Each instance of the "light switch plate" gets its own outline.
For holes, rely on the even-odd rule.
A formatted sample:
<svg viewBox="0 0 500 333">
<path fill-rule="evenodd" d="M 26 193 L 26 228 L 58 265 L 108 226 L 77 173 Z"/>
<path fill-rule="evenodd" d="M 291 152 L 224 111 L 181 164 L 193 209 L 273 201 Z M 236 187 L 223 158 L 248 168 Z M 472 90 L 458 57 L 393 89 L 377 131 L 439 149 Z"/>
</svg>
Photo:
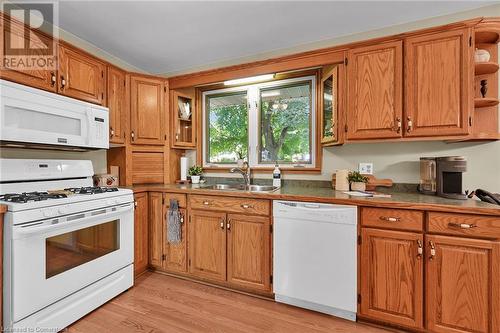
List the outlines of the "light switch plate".
<svg viewBox="0 0 500 333">
<path fill-rule="evenodd" d="M 359 163 L 358 167 L 358 171 L 362 174 L 373 174 L 373 163 Z"/>
</svg>

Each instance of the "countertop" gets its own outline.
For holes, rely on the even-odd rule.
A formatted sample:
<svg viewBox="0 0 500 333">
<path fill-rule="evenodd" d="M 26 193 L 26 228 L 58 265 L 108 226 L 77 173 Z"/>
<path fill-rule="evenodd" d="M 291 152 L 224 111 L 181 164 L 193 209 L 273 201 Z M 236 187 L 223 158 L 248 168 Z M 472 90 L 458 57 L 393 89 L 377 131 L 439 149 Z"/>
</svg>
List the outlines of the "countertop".
<svg viewBox="0 0 500 333">
<path fill-rule="evenodd" d="M 262 193 L 228 190 L 214 190 L 200 188 L 204 184 L 199 185 L 155 184 L 146 184 L 127 187 L 135 192 L 153 191 L 210 195 L 216 195 L 262 199 L 317 202 L 326 203 L 392 208 L 404 208 L 408 209 L 464 213 L 491 215 L 496 215 L 500 217 L 500 206 L 479 201 L 474 199 L 462 200 L 457 200 L 442 198 L 437 196 L 418 194 L 420 193 L 391 193 L 391 198 L 380 198 L 352 197 L 340 191 L 336 191 L 330 188 L 318 187 L 285 186 L 273 192 L 267 193 Z"/>
</svg>

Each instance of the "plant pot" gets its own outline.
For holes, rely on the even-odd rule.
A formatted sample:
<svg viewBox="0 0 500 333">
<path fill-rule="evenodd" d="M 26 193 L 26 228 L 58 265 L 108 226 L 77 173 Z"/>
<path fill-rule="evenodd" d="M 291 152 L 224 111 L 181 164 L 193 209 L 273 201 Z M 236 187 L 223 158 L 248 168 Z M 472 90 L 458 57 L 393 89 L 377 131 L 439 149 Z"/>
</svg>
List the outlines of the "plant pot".
<svg viewBox="0 0 500 333">
<path fill-rule="evenodd" d="M 366 189 L 366 183 L 362 182 L 352 182 L 351 185 L 351 190 L 354 191 L 365 191 Z"/>
<path fill-rule="evenodd" d="M 200 176 L 198 175 L 196 176 L 191 176 L 191 180 L 193 184 L 198 184 L 200 181 Z"/>
</svg>

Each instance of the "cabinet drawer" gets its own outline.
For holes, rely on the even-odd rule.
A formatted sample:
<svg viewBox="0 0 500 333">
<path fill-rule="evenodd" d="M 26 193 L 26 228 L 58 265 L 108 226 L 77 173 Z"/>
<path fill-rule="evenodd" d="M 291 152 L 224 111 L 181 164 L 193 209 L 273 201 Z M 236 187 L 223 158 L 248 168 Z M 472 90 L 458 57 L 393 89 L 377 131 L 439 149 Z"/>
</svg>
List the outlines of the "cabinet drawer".
<svg viewBox="0 0 500 333">
<path fill-rule="evenodd" d="M 173 199 L 178 201 L 180 209 L 181 208 L 186 208 L 187 202 L 186 196 L 185 194 L 173 193 L 165 193 L 164 195 L 166 208 L 170 206 L 170 200 Z"/>
<path fill-rule="evenodd" d="M 422 211 L 394 209 L 378 208 L 361 208 L 361 222 L 362 226 L 403 230 L 422 231 L 423 229 L 423 220 L 424 216 Z"/>
<path fill-rule="evenodd" d="M 428 231 L 438 233 L 454 235 L 460 235 L 495 239 L 500 237 L 500 218 L 487 216 L 477 215 L 457 214 L 449 213 L 429 212 L 428 219 Z"/>
<path fill-rule="evenodd" d="M 259 215 L 270 215 L 270 203 L 268 200 L 264 200 L 241 198 L 236 198 L 216 196 L 210 196 L 192 195 L 189 200 L 190 204 L 190 208 L 194 209 L 209 210 L 217 210 L 219 211 L 252 214 Z"/>
</svg>

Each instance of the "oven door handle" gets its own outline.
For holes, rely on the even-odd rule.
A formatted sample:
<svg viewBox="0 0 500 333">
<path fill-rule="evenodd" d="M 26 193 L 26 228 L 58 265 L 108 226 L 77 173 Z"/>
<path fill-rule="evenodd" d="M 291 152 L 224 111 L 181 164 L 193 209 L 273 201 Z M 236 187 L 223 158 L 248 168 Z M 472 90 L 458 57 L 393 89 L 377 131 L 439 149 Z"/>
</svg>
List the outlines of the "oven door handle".
<svg viewBox="0 0 500 333">
<path fill-rule="evenodd" d="M 96 225 L 101 223 L 95 222 L 89 224 L 89 220 L 107 220 L 114 217 L 133 210 L 133 203 L 129 203 L 124 205 L 105 208 L 79 213 L 69 215 L 64 217 L 64 220 L 56 223 L 52 222 L 58 218 L 53 218 L 42 221 L 26 226 L 19 226 L 13 229 L 13 238 L 24 238 L 31 235 L 40 234 L 50 231 L 51 232 L 69 228 L 78 228 Z M 83 216 L 74 219 L 70 219 L 79 215 Z M 105 210 L 105 213 L 98 213 Z M 69 217 L 70 221 L 66 221 Z"/>
</svg>

